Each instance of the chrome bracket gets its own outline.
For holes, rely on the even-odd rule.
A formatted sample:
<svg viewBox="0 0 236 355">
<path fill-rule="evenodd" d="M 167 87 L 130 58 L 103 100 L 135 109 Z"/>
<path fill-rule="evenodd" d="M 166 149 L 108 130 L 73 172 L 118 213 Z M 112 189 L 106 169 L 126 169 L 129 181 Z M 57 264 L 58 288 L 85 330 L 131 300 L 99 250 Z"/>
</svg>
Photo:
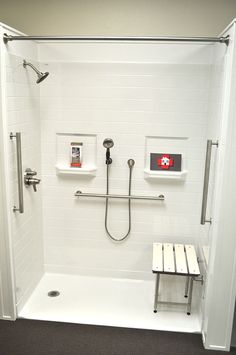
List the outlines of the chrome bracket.
<svg viewBox="0 0 236 355">
<path fill-rule="evenodd" d="M 200 282 L 202 286 L 204 283 L 204 279 L 203 275 L 199 275 L 201 276 L 194 277 L 193 280 L 197 282 Z"/>
<path fill-rule="evenodd" d="M 225 43 L 227 47 L 229 45 L 230 37 L 228 34 L 226 37 L 220 37 L 220 43 Z"/>
<path fill-rule="evenodd" d="M 6 45 L 8 42 L 9 41 L 13 40 L 10 38 L 12 37 L 7 34 L 5 32 L 3 35 L 3 41 Z"/>
<path fill-rule="evenodd" d="M 11 132 L 9 136 L 9 137 L 12 141 L 13 138 L 16 138 L 16 133 L 15 135 Z"/>
</svg>

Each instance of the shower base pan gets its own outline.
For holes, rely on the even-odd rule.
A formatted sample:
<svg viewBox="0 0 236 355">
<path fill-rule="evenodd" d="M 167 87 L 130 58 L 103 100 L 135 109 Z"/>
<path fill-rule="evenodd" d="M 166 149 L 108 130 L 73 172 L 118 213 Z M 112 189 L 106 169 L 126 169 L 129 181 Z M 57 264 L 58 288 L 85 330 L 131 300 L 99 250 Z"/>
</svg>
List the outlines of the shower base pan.
<svg viewBox="0 0 236 355">
<path fill-rule="evenodd" d="M 201 333 L 201 325 L 199 316 L 194 307 L 190 316 L 186 315 L 182 307 L 178 308 L 160 309 L 159 313 L 153 313 L 153 299 L 155 283 L 154 280 L 138 280 L 101 277 L 82 276 L 61 274 L 53 274 L 46 273 L 41 280 L 30 297 L 27 302 L 17 316 L 21 318 L 87 324 L 102 325 L 122 327 L 172 331 Z"/>
</svg>

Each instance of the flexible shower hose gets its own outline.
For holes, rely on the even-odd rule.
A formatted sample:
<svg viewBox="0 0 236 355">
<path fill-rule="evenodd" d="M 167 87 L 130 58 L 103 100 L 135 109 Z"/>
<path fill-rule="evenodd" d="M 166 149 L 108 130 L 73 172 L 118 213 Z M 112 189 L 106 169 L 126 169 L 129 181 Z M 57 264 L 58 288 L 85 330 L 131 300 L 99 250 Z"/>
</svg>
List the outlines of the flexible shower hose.
<svg viewBox="0 0 236 355">
<path fill-rule="evenodd" d="M 126 239 L 130 233 L 131 229 L 131 201 L 129 198 L 128 203 L 128 207 L 129 221 L 129 225 L 127 233 L 122 237 L 120 239 L 115 237 L 109 232 L 107 224 L 108 216 L 108 210 L 109 198 L 106 198 L 105 217 L 105 228 L 108 235 L 113 241 L 120 242 Z M 131 194 L 131 189 L 132 171 L 132 166 L 129 166 L 129 187 L 128 191 L 129 197 Z M 107 164 L 107 179 L 106 190 L 106 194 L 109 194 L 109 164 Z"/>
</svg>

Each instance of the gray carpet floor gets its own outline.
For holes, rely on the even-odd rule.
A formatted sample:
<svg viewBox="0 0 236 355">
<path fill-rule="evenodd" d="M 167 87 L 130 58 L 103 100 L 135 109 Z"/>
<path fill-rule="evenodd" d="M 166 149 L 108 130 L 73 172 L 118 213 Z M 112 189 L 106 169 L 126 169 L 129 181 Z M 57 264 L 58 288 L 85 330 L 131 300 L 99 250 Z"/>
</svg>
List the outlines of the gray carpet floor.
<svg viewBox="0 0 236 355">
<path fill-rule="evenodd" d="M 73 324 L 19 319 L 15 322 L 7 321 L 0 321 L 0 355 L 203 355 L 207 354 L 212 355 L 224 355 L 219 351 L 208 351 L 203 348 L 200 334 L 188 334 L 169 332 L 143 330 L 87 325 Z M 229 354 L 236 354 L 236 350 L 232 350 Z"/>
</svg>

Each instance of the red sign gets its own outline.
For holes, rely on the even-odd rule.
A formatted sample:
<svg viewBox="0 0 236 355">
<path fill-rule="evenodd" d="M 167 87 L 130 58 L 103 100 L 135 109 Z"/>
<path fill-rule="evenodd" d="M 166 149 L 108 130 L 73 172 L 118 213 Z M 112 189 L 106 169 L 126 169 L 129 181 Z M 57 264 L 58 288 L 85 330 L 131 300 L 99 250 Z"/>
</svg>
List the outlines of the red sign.
<svg viewBox="0 0 236 355">
<path fill-rule="evenodd" d="M 174 165 L 174 159 L 171 158 L 170 155 L 166 154 L 164 154 L 160 157 L 162 158 L 157 159 L 158 166 L 162 167 L 160 168 L 163 169 L 167 169 L 167 170 Z"/>
</svg>

